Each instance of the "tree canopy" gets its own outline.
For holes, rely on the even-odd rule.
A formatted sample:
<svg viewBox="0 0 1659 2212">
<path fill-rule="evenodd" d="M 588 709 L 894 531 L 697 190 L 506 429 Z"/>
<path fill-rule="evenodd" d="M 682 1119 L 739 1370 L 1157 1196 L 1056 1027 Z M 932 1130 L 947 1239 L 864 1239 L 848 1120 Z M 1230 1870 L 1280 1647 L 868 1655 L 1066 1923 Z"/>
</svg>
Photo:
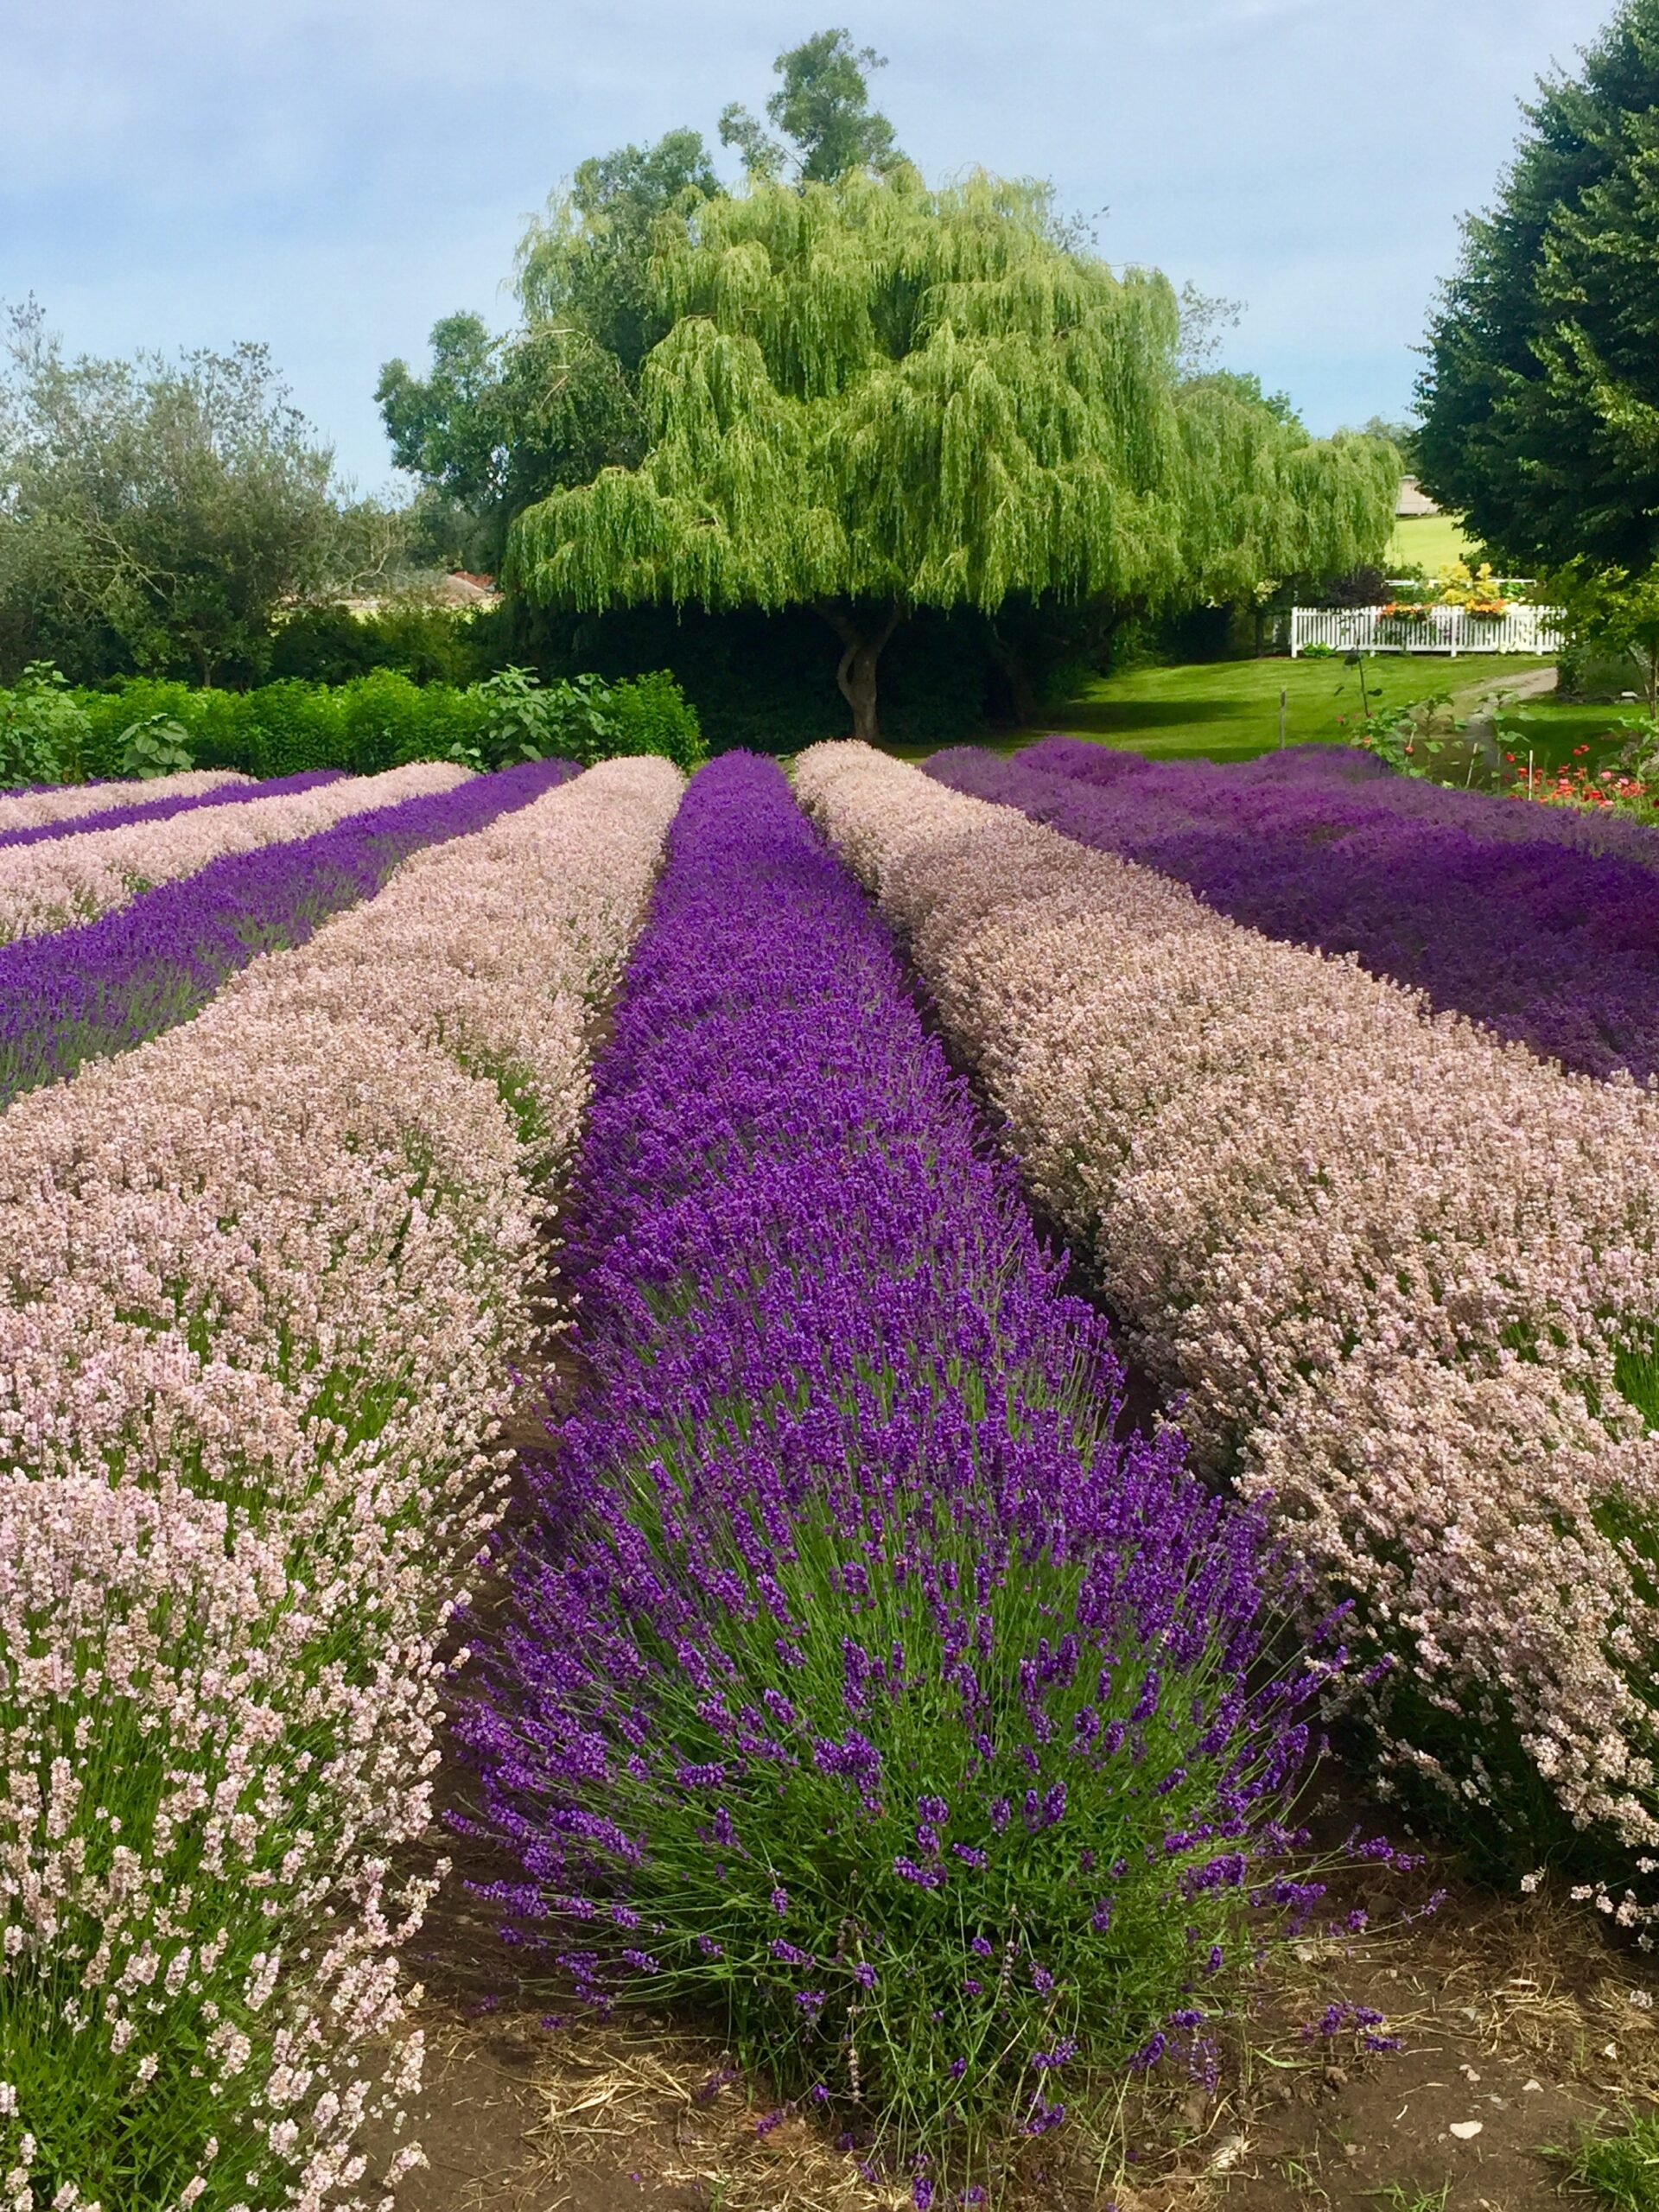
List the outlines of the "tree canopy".
<svg viewBox="0 0 1659 2212">
<path fill-rule="evenodd" d="M 468 559 L 491 570 L 499 567 L 512 518 L 555 487 L 587 483 L 606 465 L 637 465 L 645 448 L 639 388 L 642 364 L 671 323 L 651 274 L 652 230 L 665 215 L 691 221 L 700 206 L 725 194 L 701 133 L 685 127 L 645 148 L 631 144 L 583 162 L 521 241 L 518 257 L 518 328 L 499 338 L 472 312 L 442 318 L 430 331 L 430 366 L 421 375 L 401 358 L 385 364 L 376 393 L 396 463 L 471 522 L 461 533 Z M 752 173 L 824 181 L 861 164 L 880 171 L 901 162 L 890 122 L 869 105 L 867 72 L 885 65 L 836 29 L 817 34 L 776 60 L 780 87 L 766 105 L 777 137 L 735 102 L 720 118 L 721 142 L 739 148 Z"/>
<path fill-rule="evenodd" d="M 699 133 L 672 130 L 649 149 L 630 145 L 583 162 L 520 243 L 517 285 L 524 319 L 514 334 L 498 339 L 475 313 L 443 317 L 430 332 L 430 368 L 419 376 L 400 358 L 384 365 L 376 394 L 397 463 L 474 518 L 468 557 L 492 571 L 499 564 L 511 518 L 554 486 L 588 482 L 606 465 L 634 465 L 644 452 L 644 424 L 637 394 L 641 363 L 669 327 L 647 283 L 652 226 L 668 212 L 687 214 L 721 189 Z"/>
<path fill-rule="evenodd" d="M 869 105 L 867 72 L 887 66 L 871 48 L 856 48 L 845 29 L 822 31 L 779 56 L 773 68 L 783 82 L 766 104 L 767 117 L 783 133 L 783 140 L 772 139 L 747 109 L 734 102 L 722 113 L 718 124 L 721 143 L 738 149 L 751 175 L 774 180 L 791 167 L 798 181 L 828 183 L 859 167 L 884 174 L 903 161 L 890 120 Z"/>
<path fill-rule="evenodd" d="M 0 666 L 50 658 L 88 678 L 124 667 L 200 679 L 258 664 L 279 603 L 348 577 L 397 545 L 396 519 L 365 504 L 352 508 L 334 484 L 332 452 L 316 442 L 261 346 L 126 361 L 67 357 L 33 306 L 13 312 L 0 384 Z"/>
<path fill-rule="evenodd" d="M 1527 112 L 1529 124 L 1495 207 L 1466 221 L 1462 259 L 1430 327 L 1429 362 L 1420 385 L 1421 476 L 1438 499 L 1465 512 L 1471 530 L 1515 564 L 1554 569 L 1580 556 L 1640 572 L 1659 556 L 1659 0 L 1629 0 L 1575 75 L 1548 81 Z"/>
<path fill-rule="evenodd" d="M 668 217 L 654 226 L 647 283 L 667 327 L 639 379 L 647 446 L 640 461 L 552 492 L 515 524 L 508 576 L 534 600 L 594 610 L 655 601 L 715 608 L 814 606 L 841 640 L 840 681 L 861 734 L 875 733 L 875 664 L 894 626 L 912 607 L 973 606 L 989 614 L 1011 598 L 1099 599 L 1156 608 L 1180 596 L 1248 594 L 1264 577 L 1346 568 L 1379 550 L 1389 528 L 1399 463 L 1391 448 L 1358 438 L 1320 443 L 1227 377 L 1179 378 L 1179 304 L 1161 276 L 1110 268 L 1063 243 L 1046 188 L 981 175 L 935 192 L 903 165 L 883 178 L 861 168 L 825 184 L 753 178 L 747 194 L 704 201 L 693 223 Z"/>
<path fill-rule="evenodd" d="M 1392 445 L 1359 435 L 1313 442 L 1285 397 L 1217 365 L 1220 335 L 1238 306 L 1100 259 L 1087 222 L 1058 215 L 1047 187 L 985 175 L 931 191 L 868 99 L 877 55 L 832 29 L 779 55 L 765 124 L 735 105 L 721 118 L 721 138 L 744 156 L 746 186 L 728 192 L 693 130 L 585 162 L 522 243 L 518 270 L 522 327 L 498 340 L 473 315 L 439 323 L 427 374 L 388 363 L 378 396 L 399 464 L 480 517 L 491 561 L 522 601 L 578 615 L 651 606 L 709 611 L 815 609 L 838 639 L 838 679 L 861 734 L 874 731 L 876 663 L 897 625 L 919 608 L 1011 615 L 993 654 L 1018 690 L 1015 613 L 1066 607 L 1155 614 L 1179 604 L 1250 599 L 1269 582 L 1347 571 L 1383 552 L 1401 467 Z"/>
</svg>

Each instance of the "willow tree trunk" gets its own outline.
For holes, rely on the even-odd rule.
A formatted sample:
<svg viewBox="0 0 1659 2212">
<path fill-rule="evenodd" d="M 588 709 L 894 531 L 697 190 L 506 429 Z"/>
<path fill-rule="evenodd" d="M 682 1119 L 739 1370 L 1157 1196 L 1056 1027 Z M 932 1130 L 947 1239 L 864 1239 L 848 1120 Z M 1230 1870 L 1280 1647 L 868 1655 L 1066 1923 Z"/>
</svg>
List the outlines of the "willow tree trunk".
<svg viewBox="0 0 1659 2212">
<path fill-rule="evenodd" d="M 836 670 L 837 684 L 853 715 L 853 737 L 874 745 L 880 741 L 876 668 L 881 653 L 901 618 L 903 608 L 895 603 L 873 628 L 868 626 L 849 608 L 821 603 L 817 609 L 842 641 L 843 649 Z"/>
<path fill-rule="evenodd" d="M 1023 728 L 1029 728 L 1036 721 L 1039 710 L 1039 700 L 1027 658 L 1017 645 L 1009 644 L 994 621 L 988 626 L 992 655 L 1006 683 L 1014 727 Z"/>
</svg>

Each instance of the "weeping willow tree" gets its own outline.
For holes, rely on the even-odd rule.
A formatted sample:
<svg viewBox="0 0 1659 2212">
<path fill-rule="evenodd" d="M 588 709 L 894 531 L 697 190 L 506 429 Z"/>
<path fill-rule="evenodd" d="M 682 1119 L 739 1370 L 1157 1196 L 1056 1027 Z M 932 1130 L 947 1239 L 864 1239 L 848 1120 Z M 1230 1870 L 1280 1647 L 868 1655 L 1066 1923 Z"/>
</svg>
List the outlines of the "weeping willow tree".
<svg viewBox="0 0 1659 2212">
<path fill-rule="evenodd" d="M 1262 407 L 1179 381 L 1179 306 L 1158 274 L 1113 271 L 1066 245 L 1042 188 L 980 175 L 937 192 L 907 166 L 791 188 L 753 177 L 747 193 L 662 219 L 653 235 L 648 282 L 669 328 L 645 359 L 639 385 L 647 447 L 638 467 L 602 468 L 588 484 L 556 490 L 517 520 L 507 580 L 537 602 L 592 612 L 654 601 L 712 611 L 810 606 L 835 638 L 838 681 L 859 736 L 877 737 L 877 671 L 883 647 L 912 609 L 973 607 L 991 616 L 1009 600 L 1096 601 L 1155 608 L 1189 596 L 1252 588 L 1263 575 L 1352 567 L 1387 539 L 1397 476 L 1363 439 L 1317 446 Z"/>
</svg>

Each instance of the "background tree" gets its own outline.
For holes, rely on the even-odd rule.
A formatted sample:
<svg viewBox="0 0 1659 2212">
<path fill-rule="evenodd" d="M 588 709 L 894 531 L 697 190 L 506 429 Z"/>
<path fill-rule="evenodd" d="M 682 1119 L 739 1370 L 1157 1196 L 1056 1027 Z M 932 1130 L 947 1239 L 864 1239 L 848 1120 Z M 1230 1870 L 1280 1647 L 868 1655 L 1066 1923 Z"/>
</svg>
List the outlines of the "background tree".
<svg viewBox="0 0 1659 2212">
<path fill-rule="evenodd" d="M 1396 448 L 1406 468 L 1414 472 L 1419 467 L 1418 449 L 1420 431 L 1416 424 L 1401 418 L 1391 418 L 1375 414 L 1359 427 L 1358 435 L 1373 437 L 1390 443 Z"/>
<path fill-rule="evenodd" d="M 766 104 L 766 115 L 786 143 L 771 137 L 747 109 L 734 102 L 720 116 L 721 143 L 740 150 L 750 175 L 774 180 L 791 169 L 798 181 L 828 183 L 860 167 L 884 175 L 904 160 L 889 119 L 869 105 L 867 72 L 887 66 L 884 59 L 869 48 L 855 48 L 846 29 L 830 29 L 815 35 L 778 57 L 773 70 L 784 81 Z"/>
<path fill-rule="evenodd" d="M 376 394 L 397 463 L 444 503 L 451 537 L 468 565 L 494 572 L 513 516 L 557 486 L 589 481 L 604 466 L 636 464 L 645 448 L 637 384 L 643 359 L 668 327 L 646 286 L 652 226 L 666 213 L 684 216 L 721 189 L 699 133 L 677 130 L 645 149 L 631 145 L 583 162 L 520 244 L 517 278 L 522 323 L 510 336 L 494 337 L 476 314 L 454 314 L 433 326 L 429 369 L 418 377 L 401 358 L 385 365 Z"/>
<path fill-rule="evenodd" d="M 634 383 L 616 357 L 575 321 L 537 322 L 507 338 L 493 337 L 480 316 L 463 313 L 443 319 L 432 328 L 430 371 L 417 378 L 400 359 L 385 365 L 376 393 L 397 466 L 419 478 L 429 503 L 416 518 L 430 525 L 423 534 L 454 564 L 493 574 L 499 564 L 508 526 L 516 512 L 559 483 L 587 481 L 604 466 L 632 463 L 642 450 L 642 424 Z"/>
<path fill-rule="evenodd" d="M 261 346 L 124 362 L 66 357 L 33 306 L 13 312 L 0 387 L 0 664 L 10 670 L 48 658 L 86 679 L 124 666 L 213 681 L 225 672 L 257 668 L 276 608 L 284 601 L 380 567 L 395 557 L 399 526 L 386 509 L 347 503 L 334 480 L 331 450 L 317 443 Z"/>
<path fill-rule="evenodd" d="M 376 393 L 397 466 L 416 477 L 448 524 L 447 539 L 468 566 L 495 571 L 514 516 L 557 487 L 589 482 L 605 466 L 637 466 L 645 448 L 639 387 L 644 360 L 671 325 L 651 274 L 655 231 L 664 221 L 683 225 L 724 191 L 699 132 L 680 128 L 644 149 L 632 144 L 583 162 L 519 245 L 517 276 L 518 327 L 496 337 L 475 313 L 446 316 L 432 327 L 429 369 L 418 374 L 401 358 L 385 363 Z M 845 29 L 820 32 L 777 59 L 780 87 L 766 105 L 779 138 L 735 103 L 721 118 L 721 136 L 755 172 L 828 182 L 856 165 L 885 171 L 902 161 L 890 122 L 869 105 L 867 71 L 886 65 L 871 49 L 855 48 Z"/>
<path fill-rule="evenodd" d="M 1618 568 L 1577 562 L 1548 578 L 1549 597 L 1563 608 L 1565 629 L 1576 652 L 1630 664 L 1638 676 L 1649 716 L 1659 720 L 1659 574 L 1652 569 L 1635 575 Z"/>
<path fill-rule="evenodd" d="M 514 524 L 507 577 L 536 601 L 590 610 L 654 602 L 718 608 L 812 607 L 838 641 L 837 680 L 860 736 L 877 735 L 877 666 L 893 632 L 912 610 L 1058 601 L 1157 608 L 1185 592 L 1227 597 L 1252 588 L 1263 573 L 1352 566 L 1379 551 L 1390 527 L 1399 463 L 1391 448 L 1357 438 L 1320 445 L 1222 378 L 1179 384 L 1179 306 L 1160 276 L 1112 270 L 1059 244 L 1047 189 L 986 176 L 932 193 L 908 166 L 791 188 L 757 177 L 747 195 L 705 201 L 696 221 L 657 228 L 649 279 L 668 331 L 644 363 L 640 390 L 648 442 L 641 462 L 552 493 Z"/>
<path fill-rule="evenodd" d="M 1433 495 L 1466 515 L 1471 530 L 1517 568 L 1557 568 L 1580 556 L 1639 573 L 1659 556 L 1659 0 L 1628 0 L 1603 38 L 1584 55 L 1580 73 L 1544 83 L 1495 208 L 1466 221 L 1462 258 L 1429 330 L 1429 364 L 1421 382 L 1420 473 Z"/>
<path fill-rule="evenodd" d="M 628 146 L 584 162 L 575 169 L 568 191 L 551 200 L 547 214 L 531 227 L 518 250 L 518 295 L 527 323 L 577 325 L 632 377 L 664 329 L 645 276 L 652 232 L 664 216 L 690 217 L 702 200 L 719 196 L 722 189 L 699 132 L 683 128 L 669 133 L 650 148 Z"/>
</svg>

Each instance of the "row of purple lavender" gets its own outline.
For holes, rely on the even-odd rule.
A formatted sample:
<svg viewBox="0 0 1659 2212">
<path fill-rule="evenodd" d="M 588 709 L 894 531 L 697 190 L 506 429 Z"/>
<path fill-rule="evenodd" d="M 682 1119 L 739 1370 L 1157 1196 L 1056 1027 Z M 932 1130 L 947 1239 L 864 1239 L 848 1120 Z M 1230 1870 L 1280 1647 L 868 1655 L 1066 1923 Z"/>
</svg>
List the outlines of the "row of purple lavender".
<svg viewBox="0 0 1659 2212">
<path fill-rule="evenodd" d="M 1175 1435 L 1113 1440 L 1122 1375 L 1101 1321 L 1066 1295 L 938 1042 L 927 1037 L 885 926 L 767 762 L 728 754 L 696 778 L 670 835 L 667 867 L 602 1058 L 569 1211 L 585 1379 L 520 1538 L 462 1731 L 480 1770 L 484 1821 L 522 1872 L 495 1892 L 520 1939 L 547 1948 L 586 2002 L 712 2005 L 787 2092 L 825 2101 L 912 2181 L 915 2203 L 979 2201 L 991 2141 L 1043 2133 L 1062 2117 L 1073 2075 L 1202 2049 L 1216 1994 L 1255 1942 L 1241 1904 L 1306 1910 L 1315 1892 L 1283 1875 L 1282 1789 L 1304 1753 L 1304 1668 L 1246 1687 L 1275 1599 L 1259 1523 L 1201 1491 Z"/>
<path fill-rule="evenodd" d="M 88 1059 L 123 1050 L 189 1018 L 211 999 L 227 976 L 262 953 L 303 943 L 329 915 L 375 893 L 403 860 L 422 848 L 476 830 L 578 773 L 569 762 L 537 761 L 351 817 L 310 837 L 226 855 L 189 875 L 141 893 L 133 902 L 82 927 L 16 940 L 0 949 L 0 1105 L 41 1083 L 62 1077 Z M 240 796 L 268 796 L 278 786 L 232 787 Z M 290 790 L 326 779 L 289 779 Z"/>
<path fill-rule="evenodd" d="M 0 848 L 22 846 L 84 833 L 124 827 L 131 823 L 159 822 L 196 809 L 245 803 L 310 790 L 340 780 L 342 771 L 321 769 L 263 782 L 251 780 L 230 781 L 207 791 L 144 798 L 130 795 L 143 789 L 143 785 L 111 787 L 124 794 L 119 803 L 99 810 L 0 831 Z"/>
<path fill-rule="evenodd" d="M 1049 737 L 1011 760 L 964 747 L 935 755 L 928 772 L 955 790 L 1010 804 L 1083 843 L 1136 861 L 1186 883 L 1212 907 L 1268 935 L 1357 958 L 1370 971 L 1422 989 L 1437 1008 L 1456 1010 L 1574 1069 L 1606 1077 L 1623 1067 L 1641 1081 L 1659 1071 L 1659 835 L 1627 823 L 1621 850 L 1594 849 L 1555 811 L 1372 772 L 1345 752 L 1272 757 L 1244 767 L 1154 764 L 1078 740 Z"/>
</svg>

